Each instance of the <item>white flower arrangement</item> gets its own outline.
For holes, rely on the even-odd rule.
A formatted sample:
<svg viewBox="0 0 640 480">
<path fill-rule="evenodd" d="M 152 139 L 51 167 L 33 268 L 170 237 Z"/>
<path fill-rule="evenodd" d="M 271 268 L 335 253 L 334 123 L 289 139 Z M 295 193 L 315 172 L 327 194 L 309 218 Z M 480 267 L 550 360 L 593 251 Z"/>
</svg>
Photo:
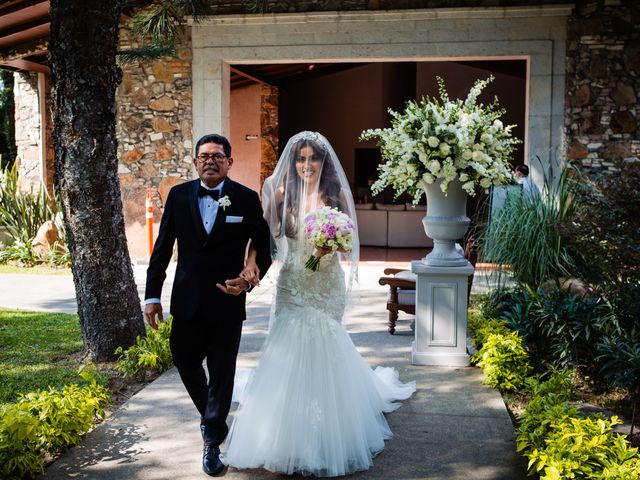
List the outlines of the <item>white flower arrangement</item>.
<svg viewBox="0 0 640 480">
<path fill-rule="evenodd" d="M 228 196 L 226 195 L 218 199 L 219 206 L 222 207 L 223 211 L 226 211 L 226 208 L 230 206 L 231 204 L 231 202 Z"/>
<path fill-rule="evenodd" d="M 439 181 L 441 189 L 446 195 L 450 181 L 458 180 L 469 195 L 474 196 L 478 189 L 488 190 L 490 186 L 509 182 L 512 178 L 510 166 L 511 155 L 516 144 L 521 143 L 519 139 L 512 137 L 511 130 L 515 125 L 504 126 L 499 119 L 505 111 L 497 108 L 497 98 L 488 107 L 476 103 L 478 95 L 495 78 L 491 76 L 485 80 L 477 80 L 464 100 L 449 100 L 442 78 L 437 77 L 440 100 L 427 97 L 418 102 L 409 100 L 403 113 L 388 110 L 392 117 L 391 128 L 371 129 L 362 132 L 360 139 L 365 140 L 377 137 L 384 163 L 378 166 L 379 177 L 372 187 L 373 194 L 377 194 L 390 185 L 397 196 L 405 192 L 413 196 L 413 203 L 417 204 L 423 192 L 421 181 L 430 184 Z"/>
</svg>

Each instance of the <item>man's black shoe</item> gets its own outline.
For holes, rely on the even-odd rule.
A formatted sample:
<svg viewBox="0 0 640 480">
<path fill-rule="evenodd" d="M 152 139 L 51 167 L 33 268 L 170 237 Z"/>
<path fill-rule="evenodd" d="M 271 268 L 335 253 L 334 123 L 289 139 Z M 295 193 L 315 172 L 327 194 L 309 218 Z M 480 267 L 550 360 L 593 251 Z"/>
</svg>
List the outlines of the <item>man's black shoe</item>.
<svg viewBox="0 0 640 480">
<path fill-rule="evenodd" d="M 226 470 L 227 466 L 223 464 L 219 457 L 220 453 L 220 449 L 216 446 L 208 444 L 204 444 L 203 461 L 202 467 L 204 472 L 208 475 L 212 476 L 216 476 L 224 474 Z"/>
</svg>

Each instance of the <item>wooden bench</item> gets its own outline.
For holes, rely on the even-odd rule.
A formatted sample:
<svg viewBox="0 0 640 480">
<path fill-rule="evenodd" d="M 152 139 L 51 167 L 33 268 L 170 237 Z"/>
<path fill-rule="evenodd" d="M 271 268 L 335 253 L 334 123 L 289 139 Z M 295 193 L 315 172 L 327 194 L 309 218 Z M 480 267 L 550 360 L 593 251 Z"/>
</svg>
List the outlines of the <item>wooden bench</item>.
<svg viewBox="0 0 640 480">
<path fill-rule="evenodd" d="M 415 300 L 416 276 L 410 270 L 395 268 L 387 268 L 383 271 L 385 275 L 379 279 L 379 285 L 389 285 L 389 292 L 387 304 L 388 316 L 388 330 L 390 334 L 394 334 L 399 310 L 415 316 Z M 474 237 L 470 236 L 467 241 L 464 252 L 464 255 L 475 268 L 477 257 L 476 246 Z M 473 274 L 468 277 L 468 299 L 472 291 Z"/>
</svg>

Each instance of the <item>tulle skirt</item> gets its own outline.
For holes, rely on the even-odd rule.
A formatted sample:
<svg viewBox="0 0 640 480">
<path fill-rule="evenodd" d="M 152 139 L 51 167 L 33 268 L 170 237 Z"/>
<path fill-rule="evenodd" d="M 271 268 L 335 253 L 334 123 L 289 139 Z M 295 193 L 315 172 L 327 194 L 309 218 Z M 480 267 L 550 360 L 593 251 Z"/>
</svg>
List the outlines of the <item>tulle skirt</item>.
<svg viewBox="0 0 640 480">
<path fill-rule="evenodd" d="M 368 469 L 372 466 L 372 458 L 384 449 L 384 441 L 392 435 L 383 413 L 393 411 L 401 405 L 394 401 L 408 398 L 415 390 L 415 382 L 401 384 L 395 369 L 378 367 L 374 372 L 359 354 L 344 327 L 324 312 L 310 307 L 299 307 L 286 314 L 281 311 L 268 336 L 258 367 L 250 374 L 244 389 L 234 394 L 240 405 L 225 445 L 223 461 L 239 469 L 261 467 L 274 472 L 332 477 Z"/>
</svg>

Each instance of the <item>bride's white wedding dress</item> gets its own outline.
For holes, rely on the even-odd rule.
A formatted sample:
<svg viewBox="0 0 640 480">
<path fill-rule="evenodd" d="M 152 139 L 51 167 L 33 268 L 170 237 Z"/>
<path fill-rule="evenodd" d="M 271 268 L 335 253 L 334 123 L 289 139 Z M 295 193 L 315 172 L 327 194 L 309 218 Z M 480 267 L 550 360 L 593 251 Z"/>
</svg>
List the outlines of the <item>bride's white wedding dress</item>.
<svg viewBox="0 0 640 480">
<path fill-rule="evenodd" d="M 241 404 L 226 442 L 223 461 L 238 468 L 263 468 L 276 472 L 323 476 L 338 476 L 367 469 L 372 466 L 372 458 L 384 448 L 384 441 L 393 435 L 382 412 L 391 412 L 400 406 L 395 400 L 408 398 L 415 390 L 415 382 L 401 384 L 394 369 L 378 367 L 374 372 L 359 354 L 341 321 L 345 307 L 345 284 L 343 271 L 335 257 L 322 257 L 319 271 L 314 272 L 304 267 L 305 258 L 291 258 L 283 264 L 278 280 L 274 318 L 258 365 L 250 377 L 240 399 Z"/>
</svg>

